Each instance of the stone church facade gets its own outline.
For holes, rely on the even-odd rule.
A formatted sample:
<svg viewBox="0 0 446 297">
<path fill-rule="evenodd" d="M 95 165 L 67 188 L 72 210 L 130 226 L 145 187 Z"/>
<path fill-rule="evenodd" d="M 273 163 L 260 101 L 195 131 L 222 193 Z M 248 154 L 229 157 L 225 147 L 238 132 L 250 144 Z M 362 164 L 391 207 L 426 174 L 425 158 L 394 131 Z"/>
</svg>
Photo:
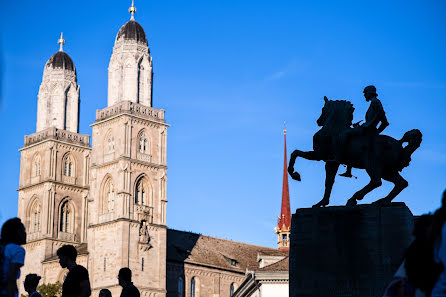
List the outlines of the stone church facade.
<svg viewBox="0 0 446 297">
<path fill-rule="evenodd" d="M 152 92 L 153 82 L 152 59 L 144 30 L 134 19 L 135 7 L 130 7 L 131 19 L 121 27 L 116 37 L 109 66 L 107 107 L 96 112 L 96 119 L 92 125 L 92 136 L 79 134 L 79 115 L 80 89 L 77 83 L 77 71 L 70 56 L 63 51 L 64 37 L 59 38 L 60 49 L 46 63 L 39 92 L 36 132 L 25 137 L 21 155 L 18 207 L 18 215 L 25 224 L 28 233 L 25 264 L 22 270 L 22 278 L 29 273 L 36 273 L 42 276 L 42 283 L 62 282 L 67 272 L 60 268 L 56 254 L 57 249 L 66 243 L 76 246 L 79 255 L 77 262 L 88 269 L 92 288 L 92 296 L 97 296 L 100 289 L 108 287 L 116 297 L 121 292 L 116 276 L 120 267 L 129 267 L 133 272 L 133 281 L 144 297 L 187 296 L 231 296 L 245 278 L 246 270 L 259 264 L 259 253 L 278 250 L 169 229 L 166 223 L 167 201 L 167 176 L 166 155 L 168 125 L 165 121 L 165 111 L 152 107 Z M 24 292 L 22 284 L 19 291 Z"/>
</svg>

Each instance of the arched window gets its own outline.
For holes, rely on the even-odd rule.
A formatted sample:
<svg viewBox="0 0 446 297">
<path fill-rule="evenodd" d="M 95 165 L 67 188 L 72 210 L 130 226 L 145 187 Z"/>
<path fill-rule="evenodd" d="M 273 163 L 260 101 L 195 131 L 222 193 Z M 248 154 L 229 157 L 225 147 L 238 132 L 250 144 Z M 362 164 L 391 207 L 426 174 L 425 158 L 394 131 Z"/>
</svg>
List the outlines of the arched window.
<svg viewBox="0 0 446 297">
<path fill-rule="evenodd" d="M 63 162 L 63 172 L 64 176 L 68 176 L 70 177 L 74 176 L 74 161 L 73 157 L 69 154 L 68 154 L 64 157 Z"/>
<path fill-rule="evenodd" d="M 178 297 L 184 297 L 184 279 L 181 275 L 179 278 L 178 276 L 178 287 L 177 289 Z"/>
<path fill-rule="evenodd" d="M 192 277 L 191 281 L 191 285 L 190 296 L 192 297 L 196 297 L 196 284 L 195 277 Z"/>
<path fill-rule="evenodd" d="M 136 179 L 134 189 L 134 203 L 140 205 L 153 206 L 153 190 L 152 185 L 148 177 L 144 175 L 141 175 Z"/>
<path fill-rule="evenodd" d="M 136 188 L 135 199 L 135 203 L 138 204 L 147 204 L 147 196 L 146 189 L 145 187 L 142 179 L 140 179 L 137 183 Z"/>
<path fill-rule="evenodd" d="M 104 184 L 103 193 L 103 197 L 102 202 L 103 200 L 103 205 L 102 210 L 103 208 L 103 213 L 109 213 L 113 211 L 114 209 L 116 193 L 115 190 L 113 183 L 110 177 L 109 177 Z"/>
<path fill-rule="evenodd" d="M 32 165 L 32 176 L 34 177 L 36 176 L 40 176 L 41 172 L 41 160 L 40 155 L 36 155 L 33 160 Z"/>
<path fill-rule="evenodd" d="M 64 201 L 61 207 L 60 214 L 60 220 L 59 224 L 60 226 L 59 230 L 62 232 L 68 233 L 72 233 L 73 223 L 73 211 L 69 201 Z"/>
<path fill-rule="evenodd" d="M 35 233 L 40 232 L 41 228 L 41 209 L 40 204 L 38 201 L 34 201 L 33 206 L 32 204 L 30 215 L 31 219 L 30 224 L 30 233 Z"/>
<path fill-rule="evenodd" d="M 149 154 L 149 143 L 148 139 L 145 134 L 146 133 L 141 133 L 139 137 L 139 142 L 138 149 L 139 153 Z"/>
<path fill-rule="evenodd" d="M 230 297 L 232 297 L 234 293 L 235 289 L 234 283 L 231 283 L 230 288 Z"/>
</svg>

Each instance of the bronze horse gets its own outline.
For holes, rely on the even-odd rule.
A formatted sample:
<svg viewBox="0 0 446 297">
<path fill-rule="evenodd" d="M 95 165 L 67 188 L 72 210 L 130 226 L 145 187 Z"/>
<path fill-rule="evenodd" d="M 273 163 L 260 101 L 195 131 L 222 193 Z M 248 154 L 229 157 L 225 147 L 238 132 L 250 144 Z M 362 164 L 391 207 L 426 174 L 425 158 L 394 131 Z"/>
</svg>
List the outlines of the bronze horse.
<svg viewBox="0 0 446 297">
<path fill-rule="evenodd" d="M 296 150 L 292 152 L 288 168 L 288 172 L 293 179 L 300 181 L 300 174 L 294 171 L 294 165 L 297 157 L 301 157 L 309 160 L 322 161 L 326 162 L 325 167 L 326 172 L 325 191 L 322 200 L 312 207 L 316 207 L 328 205 L 333 184 L 340 164 L 350 165 L 354 168 L 366 169 L 371 181 L 364 187 L 353 195 L 347 202 L 347 206 L 353 206 L 357 204 L 357 200 L 362 200 L 365 195 L 382 184 L 382 179 L 392 182 L 395 186 L 387 196 L 374 203 L 381 205 L 388 205 L 402 190 L 408 186 L 408 182 L 398 173 L 409 165 L 412 153 L 421 145 L 422 135 L 416 128 L 405 133 L 402 139 L 398 140 L 386 135 L 369 136 L 364 134 L 349 137 L 343 145 L 339 145 L 339 136 L 351 128 L 353 117 L 354 107 L 349 101 L 341 100 L 329 100 L 325 97 L 325 102 L 321 115 L 317 121 L 318 126 L 322 127 L 313 137 L 313 151 L 305 151 Z M 335 160 L 335 149 L 343 150 L 341 160 Z M 408 145 L 403 146 L 404 142 Z"/>
</svg>

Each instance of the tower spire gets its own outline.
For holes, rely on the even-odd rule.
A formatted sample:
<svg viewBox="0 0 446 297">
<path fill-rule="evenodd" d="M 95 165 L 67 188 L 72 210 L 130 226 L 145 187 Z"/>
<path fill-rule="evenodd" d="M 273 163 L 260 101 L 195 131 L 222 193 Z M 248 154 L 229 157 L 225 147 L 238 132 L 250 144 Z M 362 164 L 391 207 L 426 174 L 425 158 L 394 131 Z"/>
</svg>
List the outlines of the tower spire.
<svg viewBox="0 0 446 297">
<path fill-rule="evenodd" d="M 286 138 L 286 123 L 284 123 L 284 131 L 283 129 L 284 137 L 284 158 L 283 181 L 282 191 L 281 212 L 278 218 L 278 224 L 276 228 L 276 232 L 278 235 L 278 248 L 281 250 L 289 250 L 289 238 L 291 226 L 291 213 L 290 208 L 289 189 L 288 182 L 287 161 Z"/>
<path fill-rule="evenodd" d="M 59 38 L 58 43 L 60 46 L 59 52 L 60 50 L 62 53 L 63 49 L 63 45 L 65 44 L 65 40 L 63 38 L 63 32 L 61 32 L 60 39 Z"/>
<path fill-rule="evenodd" d="M 136 12 L 136 7 L 134 5 L 134 0 L 132 0 L 132 4 L 130 8 L 129 9 L 129 13 L 131 13 L 131 17 L 130 20 L 134 20 L 134 15 Z"/>
</svg>

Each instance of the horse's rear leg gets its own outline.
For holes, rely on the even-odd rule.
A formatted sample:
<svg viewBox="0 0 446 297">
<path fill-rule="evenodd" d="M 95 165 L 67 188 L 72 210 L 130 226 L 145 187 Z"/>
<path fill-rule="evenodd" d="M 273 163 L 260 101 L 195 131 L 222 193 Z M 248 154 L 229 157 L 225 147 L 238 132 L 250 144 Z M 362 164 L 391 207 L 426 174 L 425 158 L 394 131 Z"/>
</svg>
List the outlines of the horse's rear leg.
<svg viewBox="0 0 446 297">
<path fill-rule="evenodd" d="M 325 206 L 329 204 L 329 200 L 336 175 L 339 165 L 339 163 L 331 161 L 327 162 L 326 163 L 325 168 L 326 172 L 325 189 L 324 195 L 322 200 L 313 206 L 314 207 Z"/>
<path fill-rule="evenodd" d="M 362 200 L 366 194 L 367 194 L 376 188 L 382 185 L 381 176 L 381 172 L 376 170 L 372 171 L 366 170 L 369 175 L 371 180 L 370 181 L 365 187 L 358 191 L 348 200 L 347 205 L 348 206 L 353 206 L 357 204 L 357 200 Z"/>
<path fill-rule="evenodd" d="M 408 186 L 408 182 L 397 172 L 394 173 L 390 175 L 383 176 L 384 179 L 391 182 L 395 185 L 391 192 L 385 197 L 374 202 L 374 204 L 385 205 L 390 205 L 392 200 L 404 189 Z"/>
</svg>

